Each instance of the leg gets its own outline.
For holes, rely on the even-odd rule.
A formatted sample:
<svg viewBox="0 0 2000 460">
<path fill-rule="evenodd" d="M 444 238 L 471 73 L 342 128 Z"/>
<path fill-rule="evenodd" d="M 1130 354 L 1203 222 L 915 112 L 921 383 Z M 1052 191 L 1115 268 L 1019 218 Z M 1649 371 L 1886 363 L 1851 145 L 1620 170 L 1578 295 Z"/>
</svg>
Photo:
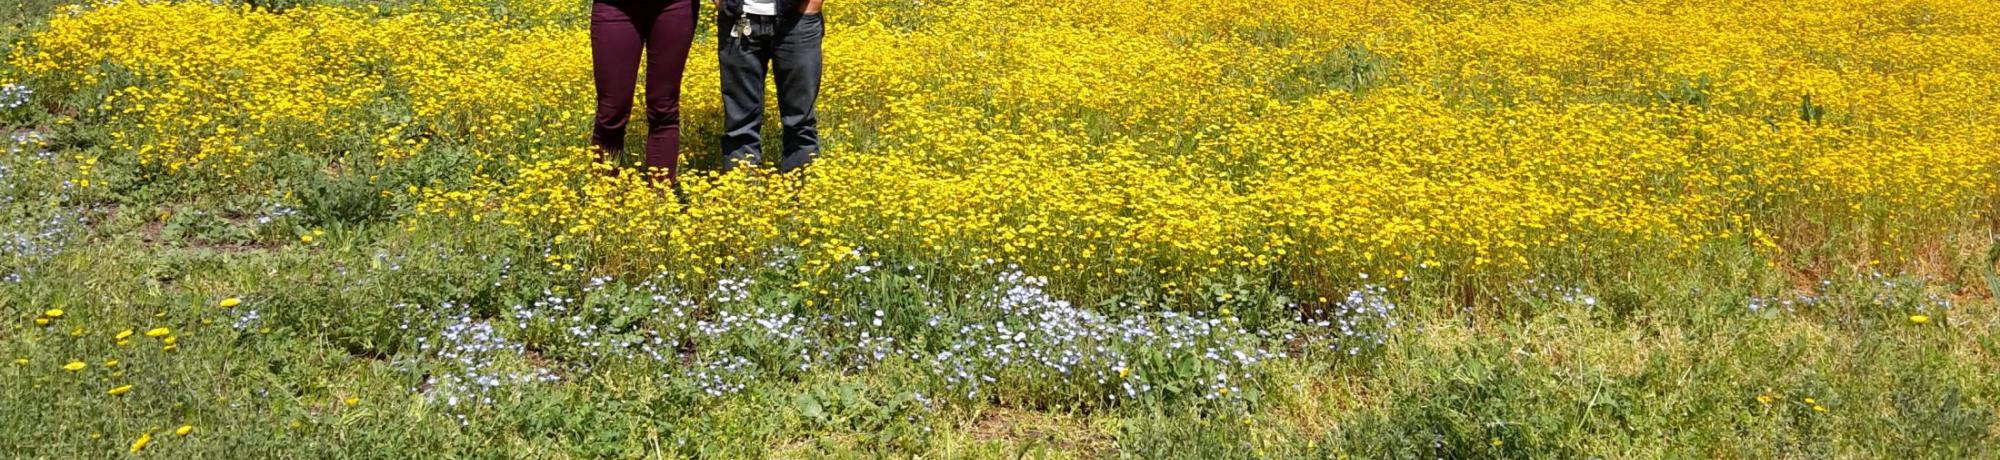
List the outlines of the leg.
<svg viewBox="0 0 2000 460">
<path fill-rule="evenodd" d="M 821 85 L 823 58 L 821 46 L 824 35 L 824 20 L 820 14 L 797 16 L 783 31 L 773 62 L 778 94 L 778 103 L 784 131 L 784 150 L 779 169 L 783 171 L 794 170 L 811 161 L 820 151 L 815 104 Z"/>
<path fill-rule="evenodd" d="M 758 42 L 752 37 L 731 37 L 731 29 L 740 18 L 719 18 L 718 23 L 718 48 L 724 118 L 721 144 L 725 171 L 732 168 L 739 162 L 755 163 L 759 160 L 761 139 L 760 133 L 766 64 Z"/>
<path fill-rule="evenodd" d="M 642 46 L 641 33 L 624 10 L 608 3 L 593 3 L 590 30 L 597 107 L 590 142 L 598 148 L 599 162 L 610 162 L 623 153 L 625 146 L 625 129 L 629 120 Z"/>
<path fill-rule="evenodd" d="M 666 179 L 671 181 L 677 177 L 680 142 L 680 97 L 682 77 L 694 33 L 698 0 L 672 0 L 655 17 L 647 37 L 646 110 L 649 126 L 646 148 L 645 165 L 654 174 L 664 173 Z"/>
</svg>

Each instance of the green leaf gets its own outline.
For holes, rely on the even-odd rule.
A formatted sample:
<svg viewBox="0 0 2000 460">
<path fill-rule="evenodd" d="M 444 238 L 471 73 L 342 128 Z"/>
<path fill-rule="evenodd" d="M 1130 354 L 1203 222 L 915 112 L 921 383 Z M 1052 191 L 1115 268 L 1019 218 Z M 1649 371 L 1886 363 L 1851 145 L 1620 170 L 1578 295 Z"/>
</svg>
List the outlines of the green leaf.
<svg viewBox="0 0 2000 460">
<path fill-rule="evenodd" d="M 857 405 L 859 397 L 854 386 L 850 385 L 842 385 L 839 389 L 839 393 L 840 401 L 843 406 L 852 406 Z"/>
<path fill-rule="evenodd" d="M 809 393 L 802 393 L 794 401 L 794 405 L 802 416 L 816 420 L 824 418 L 825 413 L 823 407 L 818 398 Z"/>
<path fill-rule="evenodd" d="M 2000 295 L 2000 273 L 1996 273 L 1996 266 L 2000 266 L 2000 244 L 1995 244 L 1990 247 L 1987 262 L 1982 268 L 1981 272 L 1989 290 L 1989 294 L 1996 295 Z"/>
</svg>

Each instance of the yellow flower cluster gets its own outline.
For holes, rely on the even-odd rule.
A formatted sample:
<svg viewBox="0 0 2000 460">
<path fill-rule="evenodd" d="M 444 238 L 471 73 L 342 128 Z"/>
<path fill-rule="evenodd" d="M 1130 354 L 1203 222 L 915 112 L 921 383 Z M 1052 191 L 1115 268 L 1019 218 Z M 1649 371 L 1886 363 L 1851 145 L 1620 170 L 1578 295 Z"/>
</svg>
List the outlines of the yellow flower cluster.
<svg viewBox="0 0 2000 460">
<path fill-rule="evenodd" d="M 2000 49 L 2000 4 L 1983 0 L 1891 0 L 1871 2 L 1675 1 L 1112 2 L 962 0 L 931 4 L 867 0 L 830 6 L 822 129 L 830 148 L 800 189 L 792 178 L 691 175 L 685 210 L 663 189 L 593 171 L 581 139 L 592 106 L 585 8 L 569 0 L 432 0 L 397 11 L 317 6 L 274 14 L 196 3 L 108 3 L 56 21 L 12 60 L 38 82 L 59 82 L 75 93 L 117 78 L 99 113 L 130 126 L 119 140 L 146 162 L 229 174 L 276 150 L 313 150 L 317 138 L 373 138 L 384 162 L 454 146 L 485 160 L 465 186 L 411 189 L 420 202 L 410 226 L 480 223 L 550 242 L 549 263 L 628 275 L 664 271 L 695 278 L 793 250 L 823 269 L 847 257 L 886 253 L 955 265 L 1002 261 L 1079 286 L 1187 288 L 1191 282 L 1232 274 L 1277 273 L 1308 287 L 1330 289 L 1357 274 L 1438 268 L 1523 273 L 1567 257 L 1692 248 L 1716 240 L 1770 243 L 1857 228 L 1865 246 L 1936 240 L 1946 229 L 1986 219 L 2000 193 Z M 714 135 L 718 106 L 712 33 L 702 32 L 690 59 L 683 112 L 689 136 Z M 383 115 L 391 103 L 406 104 L 407 115 Z"/>
<path fill-rule="evenodd" d="M 87 116 L 123 122 L 113 132 L 115 149 L 132 151 L 141 161 L 175 171 L 190 170 L 233 177 L 270 152 L 305 150 L 319 145 L 331 133 L 358 133 L 370 131 L 353 117 L 336 117 L 384 96 L 383 83 L 355 63 L 379 57 L 389 44 L 364 24 L 362 12 L 338 9 L 307 9 L 288 15 L 255 14 L 244 8 L 132 2 L 58 18 L 49 30 L 36 36 L 36 48 L 19 50 L 11 61 L 27 73 L 58 77 L 41 81 L 71 92 L 103 89 L 107 93 Z"/>
</svg>

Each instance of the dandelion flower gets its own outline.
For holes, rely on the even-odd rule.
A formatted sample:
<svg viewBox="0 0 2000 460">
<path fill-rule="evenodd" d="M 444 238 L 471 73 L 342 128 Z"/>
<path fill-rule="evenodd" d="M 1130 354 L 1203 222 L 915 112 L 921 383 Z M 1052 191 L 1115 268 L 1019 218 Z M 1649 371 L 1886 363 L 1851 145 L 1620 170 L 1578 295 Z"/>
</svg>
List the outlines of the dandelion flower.
<svg viewBox="0 0 2000 460">
<path fill-rule="evenodd" d="M 167 336 L 171 334 L 171 330 L 166 327 L 158 327 L 145 332 L 146 337 L 155 337 L 155 338 Z"/>
<path fill-rule="evenodd" d="M 134 388 L 129 384 L 112 388 L 106 393 L 113 396 L 122 395 L 129 392 Z"/>
<path fill-rule="evenodd" d="M 1812 406 L 1812 410 L 1819 412 L 1825 412 L 1828 410 L 1823 406 L 1816 404 Z"/>
<path fill-rule="evenodd" d="M 303 243 L 309 244 L 313 242 L 314 236 L 310 234 L 304 234 L 300 236 L 300 241 Z"/>
<path fill-rule="evenodd" d="M 351 396 L 343 400 L 345 404 L 350 407 L 356 406 L 360 401 L 358 397 Z"/>
<path fill-rule="evenodd" d="M 1929 316 L 1921 314 L 1914 314 L 1909 317 L 1909 320 L 1913 323 L 1919 325 L 1925 324 L 1931 320 Z"/>
<path fill-rule="evenodd" d="M 45 317 L 39 317 L 34 319 L 34 323 L 38 326 L 46 326 L 50 324 L 50 320 Z"/>
<path fill-rule="evenodd" d="M 64 316 L 65 312 L 60 309 L 49 309 L 43 314 L 50 318 L 59 318 Z"/>
<path fill-rule="evenodd" d="M 177 342 L 177 337 L 173 336 L 168 336 L 163 339 L 163 343 L 166 345 L 175 345 Z"/>
<path fill-rule="evenodd" d="M 235 297 L 231 297 L 221 300 L 218 305 L 222 308 L 232 308 L 241 304 L 241 300 Z"/>
<path fill-rule="evenodd" d="M 79 360 L 76 360 L 62 366 L 63 369 L 72 372 L 79 371 L 85 368 L 87 365 L 83 362 Z"/>
<path fill-rule="evenodd" d="M 128 451 L 132 453 L 137 453 L 152 441 L 151 433 L 142 433 L 142 435 L 132 443 Z"/>
<path fill-rule="evenodd" d="M 1769 405 L 1773 403 L 1775 399 L 1774 397 L 1768 394 L 1761 394 L 1756 397 L 1756 399 L 1758 402 L 1765 405 Z"/>
<path fill-rule="evenodd" d="M 175 432 L 176 435 L 185 436 L 191 434 L 193 430 L 192 424 L 186 424 L 176 429 Z"/>
<path fill-rule="evenodd" d="M 120 361 L 116 359 L 111 359 L 104 362 L 104 367 L 109 368 L 115 368 L 119 365 Z"/>
<path fill-rule="evenodd" d="M 126 329 L 116 334 L 115 339 L 121 341 L 126 339 L 134 335 L 134 331 L 131 329 Z"/>
</svg>

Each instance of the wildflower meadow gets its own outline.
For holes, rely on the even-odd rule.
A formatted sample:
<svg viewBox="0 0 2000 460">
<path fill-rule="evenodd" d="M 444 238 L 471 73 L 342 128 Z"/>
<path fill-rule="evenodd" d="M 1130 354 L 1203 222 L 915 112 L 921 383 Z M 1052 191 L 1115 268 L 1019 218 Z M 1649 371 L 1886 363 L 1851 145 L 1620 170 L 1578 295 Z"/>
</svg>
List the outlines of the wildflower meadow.
<svg viewBox="0 0 2000 460">
<path fill-rule="evenodd" d="M 2000 458 L 2000 62 L 2000 3 L 1987 0 L 1386 0 L 1359 2 L 1084 2 L 1041 0 L 827 0 L 820 158 L 801 171 L 719 168 L 721 117 L 713 7 L 703 1 L 682 95 L 681 187 L 594 165 L 588 138 L 594 106 L 586 0 L 0 0 L 0 458 L 1280 458 L 1285 459 Z"/>
</svg>

